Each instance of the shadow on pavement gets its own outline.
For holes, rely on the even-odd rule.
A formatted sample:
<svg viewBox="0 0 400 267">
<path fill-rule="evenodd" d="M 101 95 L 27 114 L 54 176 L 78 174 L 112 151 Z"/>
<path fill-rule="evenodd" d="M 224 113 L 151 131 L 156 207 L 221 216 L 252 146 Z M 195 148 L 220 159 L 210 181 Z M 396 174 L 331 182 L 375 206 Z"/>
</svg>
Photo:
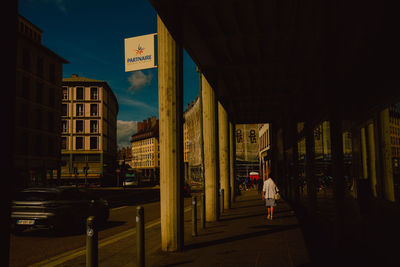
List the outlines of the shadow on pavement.
<svg viewBox="0 0 400 267">
<path fill-rule="evenodd" d="M 185 264 L 189 264 L 194 262 L 192 261 L 186 260 L 188 261 L 181 261 L 176 263 L 164 265 L 160 265 L 163 267 L 176 266 L 177 266 Z"/>
<path fill-rule="evenodd" d="M 216 240 L 193 244 L 186 246 L 185 246 L 184 250 L 188 250 L 197 249 L 205 247 L 210 246 L 231 242 L 253 238 L 274 233 L 292 229 L 300 227 L 299 226 L 299 224 L 292 224 L 294 225 L 278 226 L 273 229 L 271 229 L 249 233 L 233 236 L 228 237 Z"/>
<path fill-rule="evenodd" d="M 260 213 L 258 214 L 254 214 L 242 216 L 233 217 L 221 218 L 220 221 L 229 221 L 241 219 L 247 218 L 260 216 L 264 216 L 266 214 L 264 213 Z"/>
</svg>

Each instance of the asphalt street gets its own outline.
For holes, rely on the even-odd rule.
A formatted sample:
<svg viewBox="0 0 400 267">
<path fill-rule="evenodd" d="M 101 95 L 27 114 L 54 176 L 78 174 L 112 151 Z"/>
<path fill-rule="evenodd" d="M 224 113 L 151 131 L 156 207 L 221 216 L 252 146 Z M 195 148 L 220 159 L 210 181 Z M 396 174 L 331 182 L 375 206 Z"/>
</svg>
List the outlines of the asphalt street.
<svg viewBox="0 0 400 267">
<path fill-rule="evenodd" d="M 71 231 L 60 233 L 56 233 L 50 230 L 43 229 L 31 230 L 26 231 L 18 235 L 11 234 L 10 239 L 10 266 L 26 266 L 41 262 L 65 253 L 80 249 L 86 245 L 86 238 L 84 227 L 79 229 L 72 229 Z M 114 239 L 128 234 L 136 228 L 136 209 L 137 205 L 127 199 L 111 203 L 110 216 L 106 225 L 102 226 L 99 230 L 99 244 L 104 240 L 110 242 Z M 141 204 L 145 210 L 145 222 L 150 222 L 155 221 L 160 218 L 160 204 L 158 200 L 149 200 L 153 202 Z M 185 198 L 185 207 L 190 206 L 191 198 Z"/>
</svg>

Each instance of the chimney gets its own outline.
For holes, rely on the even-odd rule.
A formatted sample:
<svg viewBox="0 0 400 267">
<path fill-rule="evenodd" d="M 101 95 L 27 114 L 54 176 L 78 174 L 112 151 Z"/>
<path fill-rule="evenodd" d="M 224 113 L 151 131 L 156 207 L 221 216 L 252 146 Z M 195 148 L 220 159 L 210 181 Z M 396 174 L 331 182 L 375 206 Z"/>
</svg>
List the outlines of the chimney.
<svg viewBox="0 0 400 267">
<path fill-rule="evenodd" d="M 142 123 L 140 122 L 138 122 L 137 127 L 137 131 L 138 133 L 142 132 Z"/>
</svg>

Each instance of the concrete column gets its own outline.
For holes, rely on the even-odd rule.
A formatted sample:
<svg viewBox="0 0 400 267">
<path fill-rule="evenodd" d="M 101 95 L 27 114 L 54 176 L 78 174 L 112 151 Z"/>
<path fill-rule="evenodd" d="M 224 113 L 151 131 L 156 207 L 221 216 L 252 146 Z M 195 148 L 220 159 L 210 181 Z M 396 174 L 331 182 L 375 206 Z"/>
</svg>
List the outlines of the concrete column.
<svg viewBox="0 0 400 267">
<path fill-rule="evenodd" d="M 334 226 L 332 235 L 334 244 L 337 247 L 342 245 L 344 241 L 344 188 L 345 184 L 344 173 L 344 165 L 343 144 L 342 125 L 342 121 L 338 118 L 332 118 L 330 121 L 331 145 L 332 155 L 332 169 L 334 182 L 334 186 L 336 207 L 336 218 L 333 225 Z"/>
<path fill-rule="evenodd" d="M 366 132 L 364 126 L 360 131 L 361 141 L 361 145 L 362 163 L 362 170 L 363 168 L 362 174 L 362 178 L 364 179 L 368 179 L 368 170 L 367 155 L 367 151 Z"/>
<path fill-rule="evenodd" d="M 387 108 L 380 112 L 380 116 L 381 146 L 382 159 L 383 173 L 384 197 L 388 201 L 395 201 L 393 174 L 391 144 L 390 136 L 389 113 L 389 109 Z"/>
<path fill-rule="evenodd" d="M 371 189 L 374 197 L 377 197 L 376 184 L 377 184 L 376 167 L 376 150 L 375 141 L 374 126 L 373 122 L 368 125 L 368 145 L 369 151 L 368 149 L 369 165 L 370 169 L 369 173 L 370 175 Z"/>
<path fill-rule="evenodd" d="M 183 146 L 183 107 L 182 56 L 182 46 L 173 39 L 161 19 L 157 16 L 158 42 L 158 72 L 159 94 L 159 135 L 160 157 L 160 194 L 161 216 L 161 246 L 163 251 L 180 251 L 183 247 L 183 184 L 184 175 Z"/>
<path fill-rule="evenodd" d="M 236 182 L 235 184 L 234 165 L 234 127 L 232 123 L 233 122 L 229 122 L 229 166 L 230 170 L 229 175 L 230 173 L 230 184 L 231 190 L 230 199 L 230 203 L 231 205 L 234 201 L 235 191 L 236 190 L 235 188 Z"/>
<path fill-rule="evenodd" d="M 330 122 L 331 141 L 332 157 L 332 169 L 334 181 L 336 204 L 337 202 L 337 210 L 339 217 L 343 211 L 344 199 L 344 188 L 345 184 L 344 173 L 344 165 L 343 144 L 342 125 L 342 121 L 338 119 L 332 119 Z"/>
<path fill-rule="evenodd" d="M 229 194 L 230 182 L 229 171 L 230 173 L 229 158 L 229 129 L 227 112 L 226 111 L 220 102 L 218 102 L 218 123 L 219 131 L 218 129 L 219 137 L 219 167 L 220 175 L 221 189 L 224 189 L 224 209 L 228 209 L 229 207 L 230 198 Z"/>
<path fill-rule="evenodd" d="M 306 154 L 305 171 L 307 182 L 307 190 L 309 202 L 309 206 L 312 212 L 315 212 L 316 208 L 316 191 L 315 160 L 315 152 L 314 131 L 312 125 L 308 122 L 306 122 L 304 127 L 305 131 L 306 141 Z"/>
<path fill-rule="evenodd" d="M 219 201 L 218 203 L 217 174 L 217 167 L 218 161 L 217 157 L 216 120 L 216 103 L 215 94 L 212 88 L 203 75 L 202 77 L 202 92 L 203 114 L 203 127 L 204 149 L 204 168 L 205 190 L 206 214 L 206 220 L 209 222 L 216 221 L 218 217 L 218 209 Z"/>
</svg>

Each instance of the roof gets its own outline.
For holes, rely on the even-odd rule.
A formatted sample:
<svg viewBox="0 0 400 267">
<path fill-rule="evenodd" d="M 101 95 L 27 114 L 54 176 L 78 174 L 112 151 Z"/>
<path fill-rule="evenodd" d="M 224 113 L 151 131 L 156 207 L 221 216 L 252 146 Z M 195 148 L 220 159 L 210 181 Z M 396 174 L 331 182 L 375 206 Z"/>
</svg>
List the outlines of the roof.
<svg viewBox="0 0 400 267">
<path fill-rule="evenodd" d="M 380 105 L 400 99 L 399 79 L 400 41 L 393 34 L 399 27 L 397 11 L 400 3 L 393 4 L 382 1 L 365 1 L 361 3 L 349 1 L 269 1 L 248 0 L 244 1 L 222 0 L 218 1 L 204 0 L 149 0 L 175 40 L 180 40 L 183 46 L 215 91 L 217 99 L 223 104 L 233 121 L 237 123 L 257 123 L 281 121 L 283 116 L 291 121 L 318 120 L 325 114 L 342 114 L 343 119 L 361 116 Z"/>
<path fill-rule="evenodd" d="M 158 138 L 159 136 L 159 124 L 158 120 L 157 120 L 155 125 L 152 126 L 140 132 L 136 133 L 131 136 L 130 141 L 131 143 L 142 140 L 150 138 Z"/>
<path fill-rule="evenodd" d="M 102 83 L 106 83 L 105 81 L 99 80 L 83 77 L 75 76 L 77 77 L 73 77 L 63 78 L 62 81 L 65 82 L 93 82 Z"/>
</svg>

